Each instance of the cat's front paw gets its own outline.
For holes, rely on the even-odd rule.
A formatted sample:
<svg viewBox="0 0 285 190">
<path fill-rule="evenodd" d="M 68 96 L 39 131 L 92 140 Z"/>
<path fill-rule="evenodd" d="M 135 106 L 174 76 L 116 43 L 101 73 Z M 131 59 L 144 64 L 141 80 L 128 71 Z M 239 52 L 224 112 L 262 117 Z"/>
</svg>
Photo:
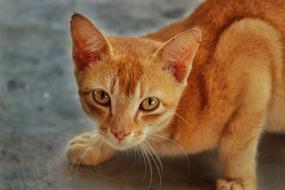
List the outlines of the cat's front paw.
<svg viewBox="0 0 285 190">
<path fill-rule="evenodd" d="M 104 161 L 112 156 L 114 152 L 111 148 L 105 145 L 100 139 L 96 133 L 84 133 L 80 135 L 71 140 L 68 146 L 67 151 L 67 156 L 71 164 L 82 165 L 92 165 L 94 166 Z"/>
<path fill-rule="evenodd" d="M 219 179 L 217 182 L 217 190 L 257 190 L 255 182 L 254 182 L 250 180 L 243 180 L 239 179 L 235 180 L 231 180 Z"/>
</svg>

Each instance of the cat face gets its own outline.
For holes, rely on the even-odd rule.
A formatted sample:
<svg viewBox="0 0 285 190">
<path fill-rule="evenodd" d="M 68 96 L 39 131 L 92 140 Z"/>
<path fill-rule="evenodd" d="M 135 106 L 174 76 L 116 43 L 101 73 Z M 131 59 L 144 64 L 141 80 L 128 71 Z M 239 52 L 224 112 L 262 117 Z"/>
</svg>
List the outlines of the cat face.
<svg viewBox="0 0 285 190">
<path fill-rule="evenodd" d="M 80 99 L 83 107 L 86 113 L 97 121 L 98 127 L 98 131 L 103 141 L 119 151 L 133 147 L 154 136 L 158 133 L 166 129 L 174 115 L 181 95 L 187 82 L 186 81 L 191 69 L 191 64 L 198 47 L 200 39 L 200 33 L 196 30 L 187 31 L 175 37 L 164 44 L 146 39 L 105 37 L 95 28 L 93 24 L 84 17 L 77 14 L 72 17 L 71 26 L 71 31 L 73 43 L 73 56 L 75 64 L 75 72 L 79 89 Z"/>
</svg>

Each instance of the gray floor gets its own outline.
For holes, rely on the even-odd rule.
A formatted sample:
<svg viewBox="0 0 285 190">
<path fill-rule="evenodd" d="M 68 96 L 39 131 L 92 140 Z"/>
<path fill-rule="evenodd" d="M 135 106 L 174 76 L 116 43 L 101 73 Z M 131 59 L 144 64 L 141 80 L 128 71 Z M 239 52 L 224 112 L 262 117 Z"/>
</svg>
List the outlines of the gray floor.
<svg viewBox="0 0 285 190">
<path fill-rule="evenodd" d="M 210 152 L 190 157 L 190 170 L 187 166 L 186 159 L 163 159 L 164 170 L 161 184 L 156 172 L 150 182 L 150 170 L 145 171 L 142 160 L 135 161 L 133 154 L 123 154 L 95 168 L 81 167 L 70 169 L 64 154 L 66 144 L 69 139 L 83 131 L 88 131 L 93 124 L 86 118 L 79 105 L 72 70 L 72 65 L 70 55 L 69 20 L 73 11 L 82 13 L 90 17 L 108 34 L 125 35 L 135 35 L 152 30 L 169 21 L 180 17 L 197 5 L 197 0 L 104 0 L 0 0 L 0 190 L 89 190 L 93 189 L 106 190 L 113 190 L 120 189 L 124 190 L 141 189 L 209 190 L 214 189 L 214 181 L 220 172 L 215 152 Z M 258 173 L 259 177 L 260 190 L 285 190 L 285 136 L 267 136 L 262 141 L 260 148 Z"/>
</svg>

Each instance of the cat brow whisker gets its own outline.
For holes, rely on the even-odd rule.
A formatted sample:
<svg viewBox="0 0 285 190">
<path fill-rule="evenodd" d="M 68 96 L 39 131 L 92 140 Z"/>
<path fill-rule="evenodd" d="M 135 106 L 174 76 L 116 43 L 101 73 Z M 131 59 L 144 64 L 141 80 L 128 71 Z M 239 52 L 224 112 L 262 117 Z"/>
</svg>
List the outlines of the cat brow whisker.
<svg viewBox="0 0 285 190">
<path fill-rule="evenodd" d="M 190 122 L 189 122 L 184 118 L 182 116 L 175 112 L 174 115 L 181 119 L 183 121 L 188 125 L 190 125 Z"/>
</svg>

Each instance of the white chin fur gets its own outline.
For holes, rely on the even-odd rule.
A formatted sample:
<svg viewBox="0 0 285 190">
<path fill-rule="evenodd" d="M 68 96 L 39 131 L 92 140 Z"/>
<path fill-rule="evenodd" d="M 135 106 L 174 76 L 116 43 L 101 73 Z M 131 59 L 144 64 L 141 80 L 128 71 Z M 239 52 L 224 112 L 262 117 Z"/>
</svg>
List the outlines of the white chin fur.
<svg viewBox="0 0 285 190">
<path fill-rule="evenodd" d="M 125 151 L 125 150 L 133 148 L 133 147 L 138 144 L 140 143 L 135 143 L 129 144 L 125 142 L 110 142 L 110 141 L 103 138 L 102 139 L 103 141 L 114 149 L 120 151 Z"/>
</svg>

